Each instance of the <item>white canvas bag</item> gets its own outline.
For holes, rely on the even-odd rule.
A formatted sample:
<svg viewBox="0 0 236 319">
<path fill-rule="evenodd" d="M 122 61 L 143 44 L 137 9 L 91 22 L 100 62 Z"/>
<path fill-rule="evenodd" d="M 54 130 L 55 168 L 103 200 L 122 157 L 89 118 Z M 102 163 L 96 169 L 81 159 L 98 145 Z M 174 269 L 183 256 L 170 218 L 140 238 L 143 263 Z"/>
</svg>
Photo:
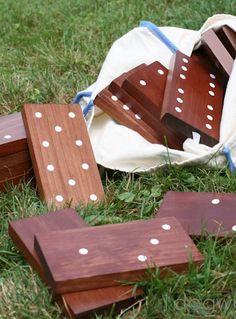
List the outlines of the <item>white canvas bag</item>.
<svg viewBox="0 0 236 319">
<path fill-rule="evenodd" d="M 220 129 L 220 142 L 212 148 L 199 143 L 199 135 L 186 139 L 183 145 L 184 152 L 173 149 L 167 149 L 164 145 L 151 144 L 136 132 L 118 124 L 102 111 L 96 107 L 91 108 L 86 117 L 89 129 L 89 133 L 95 156 L 97 163 L 107 168 L 130 172 L 138 172 L 150 170 L 164 165 L 168 162 L 179 165 L 194 163 L 206 163 L 209 165 L 214 165 L 221 166 L 226 164 L 226 159 L 223 153 L 223 146 L 229 148 L 233 160 L 236 164 L 236 63 L 234 63 L 234 67 L 227 86 L 223 107 L 223 111 Z M 92 99 L 114 79 L 123 73 L 143 63 L 149 64 L 157 60 L 168 68 L 172 53 L 152 32 L 145 27 L 137 27 L 114 42 L 106 57 L 96 82 L 85 91 L 91 91 L 91 97 Z M 223 25 L 227 25 L 236 31 L 236 16 L 220 14 L 213 16 L 207 20 L 199 31 L 195 31 L 172 27 L 164 27 L 160 28 L 165 35 L 177 46 L 179 50 L 187 55 L 191 55 L 193 49 L 198 43 L 200 39 L 201 33 L 210 28 L 217 28 Z M 84 97 L 81 102 L 83 107 L 88 102 L 88 98 Z"/>
</svg>

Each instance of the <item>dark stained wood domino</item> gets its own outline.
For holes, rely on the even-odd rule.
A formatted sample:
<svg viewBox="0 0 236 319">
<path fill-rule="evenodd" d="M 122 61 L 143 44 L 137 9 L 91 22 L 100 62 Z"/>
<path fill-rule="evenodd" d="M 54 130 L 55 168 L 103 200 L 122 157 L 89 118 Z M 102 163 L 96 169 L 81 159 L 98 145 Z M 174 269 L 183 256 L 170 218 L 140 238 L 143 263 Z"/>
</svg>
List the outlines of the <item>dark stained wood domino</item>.
<svg viewBox="0 0 236 319">
<path fill-rule="evenodd" d="M 123 125 L 137 132 L 138 133 L 151 143 L 157 144 L 161 143 L 158 133 L 143 121 L 139 114 L 135 114 L 128 106 L 121 101 L 113 94 L 109 91 L 108 87 L 104 88 L 96 97 L 94 101 L 94 104 L 101 109 L 106 113 L 112 118 L 122 125 Z"/>
<path fill-rule="evenodd" d="M 201 254 L 180 224 L 175 218 L 169 218 L 157 219 L 146 221 L 139 221 L 122 224 L 99 226 L 87 229 L 73 230 L 53 232 L 49 234 L 36 234 L 35 239 L 35 248 L 44 266 L 47 273 L 50 284 L 57 293 L 61 293 L 113 286 L 119 285 L 120 281 L 137 281 L 147 276 L 147 267 L 153 268 L 154 264 L 161 269 L 169 267 L 178 272 L 182 272 L 188 268 L 188 264 L 190 260 L 190 255 L 193 262 L 198 264 L 202 262 L 203 258 Z"/>
<path fill-rule="evenodd" d="M 11 154 L 17 153 L 23 151 L 28 151 L 28 149 L 25 130 L 24 125 L 22 119 L 21 113 L 15 113 L 15 114 L 0 116 L 0 157 L 2 157 Z M 28 157 L 30 161 L 30 156 L 28 156 Z"/>
<path fill-rule="evenodd" d="M 212 193 L 190 192 L 176 192 L 170 191 L 165 194 L 160 210 L 156 213 L 156 217 L 162 219 L 163 217 L 174 216 L 179 220 L 184 228 L 190 235 L 199 236 L 203 234 L 210 234 L 218 236 L 223 236 L 231 233 L 236 232 L 236 217 L 234 208 L 236 203 L 236 193 Z"/>
<path fill-rule="evenodd" d="M 220 40 L 213 29 L 209 29 L 202 34 L 201 38 L 202 46 L 204 50 L 211 60 L 215 63 L 216 67 L 220 69 L 223 74 L 227 77 L 229 77 L 232 71 L 234 60 L 226 48 Z"/>
<path fill-rule="evenodd" d="M 27 174 L 32 168 L 32 164 L 30 158 L 29 160 L 29 155 L 28 151 L 20 151 L 22 152 L 15 153 L 2 157 L 0 155 L 0 181 L 5 180 L 11 179 L 17 176 Z"/>
<path fill-rule="evenodd" d="M 38 273 L 42 279 L 46 282 L 45 273 L 43 269 L 39 259 L 34 249 L 34 237 L 35 233 L 39 232 L 46 233 L 57 230 L 79 228 L 87 226 L 84 220 L 71 208 L 67 208 L 59 211 L 47 213 L 47 214 L 11 221 L 9 224 L 9 234 L 11 238 L 16 245 L 21 251 L 28 262 Z"/>
<path fill-rule="evenodd" d="M 42 266 L 34 248 L 34 237 L 35 233 L 48 233 L 51 231 L 67 229 L 77 229 L 88 226 L 80 216 L 72 209 L 65 209 L 60 211 L 48 213 L 43 215 L 12 221 L 9 224 L 9 235 L 18 248 L 23 254 L 31 266 L 36 270 L 43 280 L 47 283 L 45 272 Z M 108 309 L 114 304 L 116 304 L 116 311 L 119 311 L 120 307 L 127 305 L 131 305 L 135 299 L 132 293 L 132 287 L 128 286 L 121 286 L 119 287 L 105 288 L 60 295 L 56 297 L 59 304 L 64 306 L 65 310 L 70 314 L 68 315 L 74 318 L 80 318 L 90 314 L 95 311 L 98 313 Z M 137 297 L 142 296 L 143 292 L 140 288 L 137 292 Z"/>
<path fill-rule="evenodd" d="M 47 202 L 49 206 L 53 204 L 58 207 L 68 204 L 75 206 L 82 202 L 86 204 L 90 201 L 94 202 L 103 198 L 103 189 L 97 166 L 94 157 L 86 126 L 80 106 L 76 105 L 57 105 L 53 104 L 47 105 L 36 105 L 30 104 L 24 106 L 22 113 L 25 125 L 29 147 L 36 179 L 40 194 L 43 200 Z"/>
<path fill-rule="evenodd" d="M 63 295 L 63 299 L 66 304 L 67 310 L 73 318 L 79 318 L 88 319 L 92 318 L 90 314 L 95 312 L 98 316 L 99 315 L 112 308 L 113 314 L 118 313 L 122 310 L 133 305 L 143 294 L 143 290 L 139 287 L 134 295 L 131 286 L 117 286 L 115 287 L 110 287 L 92 290 L 83 291 L 76 293 L 68 293 Z"/>
<path fill-rule="evenodd" d="M 219 140 L 219 133 L 222 110 L 223 106 L 224 88 L 218 80 L 221 76 L 217 70 L 209 64 L 209 68 L 199 62 L 195 59 L 189 57 L 178 51 L 172 58 L 165 91 L 161 116 L 163 122 L 167 125 L 188 137 L 192 138 L 192 131 L 199 133 L 201 137 L 200 142 L 210 146 L 215 145 Z"/>
<path fill-rule="evenodd" d="M 152 143 L 158 144 L 162 144 L 169 147 L 177 149 L 182 149 L 182 147 L 185 137 L 182 136 L 173 132 L 168 128 L 158 119 L 150 116 L 150 113 L 145 110 L 136 100 L 131 97 L 127 96 L 125 91 L 123 89 L 124 95 L 119 89 L 119 94 L 123 95 L 120 99 L 110 91 L 108 87 L 103 90 L 97 95 L 94 103 L 106 113 L 119 123 L 137 132 L 147 140 Z M 114 81 L 116 84 L 121 81 L 120 80 Z M 120 77 L 123 78 L 123 75 Z"/>
<path fill-rule="evenodd" d="M 122 87 L 131 96 L 137 100 L 143 107 L 151 113 L 153 117 L 159 119 L 160 117 L 161 110 L 164 94 L 168 72 L 168 71 L 160 62 L 156 61 L 132 74 L 123 82 Z"/>
<path fill-rule="evenodd" d="M 230 26 L 225 25 L 217 30 L 216 33 L 218 37 L 221 41 L 233 59 L 235 59 L 236 57 L 236 32 L 229 27 Z"/>
</svg>

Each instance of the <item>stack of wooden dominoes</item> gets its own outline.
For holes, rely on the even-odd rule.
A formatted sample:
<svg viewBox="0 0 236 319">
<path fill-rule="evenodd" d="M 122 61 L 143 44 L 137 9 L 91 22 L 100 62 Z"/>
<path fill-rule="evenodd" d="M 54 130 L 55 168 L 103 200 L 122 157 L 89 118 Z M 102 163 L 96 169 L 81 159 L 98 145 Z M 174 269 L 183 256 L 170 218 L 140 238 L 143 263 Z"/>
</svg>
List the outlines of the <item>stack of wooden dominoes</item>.
<svg viewBox="0 0 236 319">
<path fill-rule="evenodd" d="M 98 94 L 95 100 L 95 104 L 119 123 L 137 132 L 150 142 L 162 144 L 175 149 L 182 149 L 183 141 L 188 137 L 192 138 L 194 132 L 200 133 L 200 142 L 209 146 L 213 146 L 219 142 L 219 133 L 225 88 L 232 69 L 234 60 L 236 56 L 236 33 L 226 25 L 215 31 L 211 29 L 202 34 L 201 45 L 190 57 L 178 51 L 173 56 L 168 70 L 157 61 L 149 65 L 143 64 L 125 73 L 110 83 L 111 84 Z"/>
</svg>

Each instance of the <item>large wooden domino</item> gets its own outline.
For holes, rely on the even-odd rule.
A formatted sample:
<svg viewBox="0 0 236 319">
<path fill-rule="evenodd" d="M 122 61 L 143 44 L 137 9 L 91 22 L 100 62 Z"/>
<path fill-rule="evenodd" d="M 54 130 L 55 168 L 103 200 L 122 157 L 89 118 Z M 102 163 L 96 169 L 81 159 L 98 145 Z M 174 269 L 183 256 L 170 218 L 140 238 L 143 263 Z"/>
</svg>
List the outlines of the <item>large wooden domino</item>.
<svg viewBox="0 0 236 319">
<path fill-rule="evenodd" d="M 211 146 L 215 145 L 219 140 L 219 133 L 222 110 L 223 106 L 224 88 L 218 80 L 221 76 L 214 67 L 209 64 L 209 68 L 206 68 L 204 64 L 199 63 L 196 59 L 191 58 L 178 51 L 172 58 L 165 91 L 161 116 L 162 120 L 173 129 L 175 129 L 179 131 L 187 137 L 192 137 L 192 132 L 196 132 L 200 134 L 201 138 L 199 142 Z"/>
<path fill-rule="evenodd" d="M 29 153 L 28 148 L 25 131 L 21 115 L 21 113 L 15 113 L 15 114 L 0 116 L 0 182 L 0 191 L 6 191 L 6 185 L 10 184 L 16 185 L 22 180 L 26 180 L 32 177 L 32 165 Z"/>
<path fill-rule="evenodd" d="M 13 154 L 14 154 L 21 151 L 27 151 L 28 149 L 25 130 L 24 125 L 22 119 L 21 113 L 16 113 L 14 114 L 1 116 L 0 119 L 0 156 L 2 157 L 6 155 Z"/>
<path fill-rule="evenodd" d="M 60 211 L 49 213 L 43 215 L 26 218 L 19 220 L 9 222 L 9 234 L 13 241 L 23 254 L 31 266 L 36 270 L 43 280 L 47 283 L 45 272 L 35 251 L 34 246 L 34 237 L 35 233 L 48 233 L 51 231 L 69 229 L 77 229 L 87 226 L 83 219 L 72 209 L 65 209 Z M 116 311 L 119 311 L 120 307 L 132 304 L 135 299 L 132 293 L 132 287 L 128 286 L 122 286 L 118 287 L 106 288 L 60 295 L 55 297 L 60 305 L 64 305 L 65 310 L 68 312 L 70 317 L 77 318 L 81 318 L 90 314 L 95 311 L 99 313 L 110 308 L 114 304 L 116 304 Z M 141 289 L 138 289 L 136 295 L 138 298 L 143 293 Z"/>
<path fill-rule="evenodd" d="M 236 57 L 236 32 L 229 27 L 230 26 L 225 25 L 217 30 L 216 33 L 218 37 L 225 47 L 233 59 L 235 59 Z"/>
<path fill-rule="evenodd" d="M 36 105 L 30 104 L 24 106 L 22 113 L 26 131 L 31 156 L 36 179 L 40 194 L 43 200 L 47 202 L 49 206 L 53 204 L 58 207 L 68 204 L 75 206 L 82 202 L 86 204 L 90 201 L 97 201 L 103 197 L 103 189 L 97 166 L 94 157 L 86 126 L 81 109 L 78 105 Z"/>
<path fill-rule="evenodd" d="M 167 267 L 171 267 L 174 271 L 181 272 L 187 269 L 190 260 L 197 264 L 202 262 L 203 258 L 201 254 L 180 224 L 175 218 L 169 218 L 157 219 L 146 221 L 139 221 L 122 224 L 99 226 L 87 229 L 73 230 L 53 232 L 49 234 L 36 234 L 35 241 L 35 248 L 44 266 L 47 273 L 50 284 L 57 293 L 61 293 L 113 286 L 119 285 L 120 281 L 137 281 L 147 276 L 147 266 L 151 269 L 156 266 L 162 270 Z M 163 271 L 162 276 L 166 273 Z"/>
<path fill-rule="evenodd" d="M 129 95 L 128 91 L 124 90 L 123 85 L 128 76 L 133 75 L 137 72 L 147 69 L 143 64 L 140 67 L 123 74 L 112 82 L 110 85 L 98 94 L 95 100 L 95 104 L 119 123 L 128 127 L 131 129 L 136 131 L 151 143 L 161 144 L 176 149 L 181 149 L 185 138 L 165 126 L 160 120 L 160 109 L 158 109 L 158 117 L 151 111 L 152 110 L 145 105 L 141 104 L 133 97 Z M 159 64 L 156 61 L 153 65 Z M 155 91 L 155 87 L 151 88 Z"/>
<path fill-rule="evenodd" d="M 162 64 L 157 61 L 131 74 L 122 84 L 122 88 L 127 92 L 134 98 L 147 110 L 151 113 L 153 117 L 159 120 L 160 118 L 161 109 L 163 100 L 168 71 Z"/>
<path fill-rule="evenodd" d="M 120 100 L 115 95 L 111 93 L 108 87 L 104 88 L 96 97 L 94 101 L 95 105 L 97 106 L 110 116 L 112 118 L 122 125 L 123 125 L 137 132 L 147 140 L 152 143 L 157 144 L 161 143 L 159 136 L 156 131 L 146 124 L 146 122 L 141 118 L 139 114 L 134 113 L 130 108 L 130 107 L 125 104 Z"/>
<path fill-rule="evenodd" d="M 165 194 L 160 210 L 156 213 L 156 217 L 161 219 L 162 217 L 174 216 L 179 220 L 186 231 L 191 235 L 199 236 L 203 234 L 210 234 L 218 236 L 223 236 L 232 233 L 236 230 L 236 217 L 234 209 L 236 202 L 236 194 L 232 193 L 213 193 L 191 192 L 178 192 L 170 191 Z"/>
<path fill-rule="evenodd" d="M 229 77 L 232 71 L 234 60 L 213 29 L 209 29 L 203 33 L 201 37 L 202 45 L 203 48 L 205 52 L 209 57 L 215 63 L 216 67 L 220 69 L 222 73 L 223 74 L 227 77 Z"/>
</svg>

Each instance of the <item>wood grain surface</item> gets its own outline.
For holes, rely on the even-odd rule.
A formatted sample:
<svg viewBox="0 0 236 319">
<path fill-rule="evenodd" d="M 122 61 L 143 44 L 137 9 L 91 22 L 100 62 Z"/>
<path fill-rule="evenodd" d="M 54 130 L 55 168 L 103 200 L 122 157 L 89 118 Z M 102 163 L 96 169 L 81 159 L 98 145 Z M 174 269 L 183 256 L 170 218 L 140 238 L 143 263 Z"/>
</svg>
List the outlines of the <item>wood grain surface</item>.
<svg viewBox="0 0 236 319">
<path fill-rule="evenodd" d="M 195 263 L 201 263 L 203 259 L 201 254 L 180 224 L 175 218 L 170 217 L 166 218 L 145 221 L 139 221 L 121 224 L 99 226 L 87 229 L 71 230 L 52 232 L 49 234 L 36 234 L 35 239 L 35 248 L 44 266 L 47 273 L 50 284 L 57 293 L 61 293 L 93 289 L 119 285 L 121 281 L 137 281 L 147 276 L 147 267 L 152 269 L 155 265 L 161 269 L 169 267 L 178 272 L 181 272 L 187 269 L 190 259 Z"/>
<path fill-rule="evenodd" d="M 160 117 L 165 88 L 168 73 L 168 69 L 167 69 L 160 63 L 157 61 L 143 68 L 128 76 L 121 87 L 128 92 L 130 96 L 134 98 L 147 110 L 151 113 L 153 117 L 159 119 Z"/>
<path fill-rule="evenodd" d="M 202 34 L 201 39 L 202 45 L 205 51 L 205 52 L 214 63 L 215 63 L 216 67 L 220 69 L 222 73 L 229 77 L 232 71 L 234 60 L 223 44 L 218 37 L 213 29 L 209 29 Z"/>
<path fill-rule="evenodd" d="M 32 165 L 31 160 L 30 160 L 28 151 L 20 151 L 22 152 L 15 153 L 2 157 L 0 157 L 0 181 L 14 178 L 17 176 L 26 174 L 32 169 Z"/>
<path fill-rule="evenodd" d="M 48 213 L 43 215 L 12 221 L 9 224 L 9 235 L 17 247 L 23 254 L 28 262 L 38 273 L 47 285 L 47 281 L 44 270 L 34 248 L 34 239 L 35 233 L 44 233 L 48 234 L 51 231 L 67 229 L 77 229 L 88 226 L 80 216 L 72 209 L 65 209 L 60 211 Z M 89 318 L 92 312 L 101 313 L 102 311 L 109 310 L 115 303 L 116 305 L 115 312 L 119 311 L 121 307 L 130 306 L 135 300 L 131 286 L 117 286 L 119 287 L 105 288 L 60 295 L 56 296 L 57 301 L 64 309 L 70 317 L 77 318 Z M 137 298 L 144 294 L 142 290 L 138 289 L 136 294 Z"/>
<path fill-rule="evenodd" d="M 22 114 L 25 125 L 30 152 L 37 183 L 41 197 L 47 202 L 49 206 L 53 205 L 57 207 L 61 207 L 67 205 L 75 206 L 82 202 L 85 204 L 99 200 L 103 197 L 103 188 L 89 138 L 86 125 L 79 105 L 56 105 L 54 104 L 46 105 L 29 104 L 24 106 Z"/>
<path fill-rule="evenodd" d="M 112 118 L 120 124 L 125 126 L 137 132 L 138 133 L 151 143 L 157 144 L 161 143 L 158 133 L 148 125 L 146 123 L 140 116 L 139 114 L 135 114 L 130 108 L 109 91 L 108 87 L 104 88 L 96 97 L 94 101 L 95 105 L 101 109 Z"/>
<path fill-rule="evenodd" d="M 168 76 L 163 103 L 161 118 L 162 118 L 163 122 L 170 126 L 171 128 L 179 131 L 187 137 L 192 138 L 192 132 L 196 132 L 200 134 L 200 142 L 210 146 L 215 145 L 219 140 L 219 133 L 221 117 L 223 105 L 224 91 L 224 87 L 218 80 L 221 76 L 214 67 L 212 70 L 212 66 L 210 63 L 208 68 L 203 64 L 199 63 L 194 57 L 194 59 L 187 56 L 178 51 L 172 58 L 170 69 Z"/>
<path fill-rule="evenodd" d="M 5 156 L 11 154 L 17 153 L 21 151 L 28 151 L 28 148 L 26 139 L 26 135 L 24 125 L 22 119 L 21 113 L 15 113 L 15 114 L 0 116 L 0 157 Z M 30 160 L 30 155 L 29 158 Z"/>
<path fill-rule="evenodd" d="M 174 216 L 179 220 L 186 231 L 191 235 L 197 236 L 209 234 L 217 236 L 223 236 L 226 234 L 233 234 L 236 229 L 236 215 L 234 209 L 236 202 L 236 193 L 213 193 L 191 192 L 176 192 L 170 191 L 165 194 L 164 199 L 160 208 L 155 217 L 162 219 L 163 217 Z"/>
<path fill-rule="evenodd" d="M 230 26 L 225 25 L 217 30 L 216 33 L 220 40 L 223 44 L 233 59 L 235 59 L 236 57 L 236 32 L 229 27 Z"/>
</svg>

